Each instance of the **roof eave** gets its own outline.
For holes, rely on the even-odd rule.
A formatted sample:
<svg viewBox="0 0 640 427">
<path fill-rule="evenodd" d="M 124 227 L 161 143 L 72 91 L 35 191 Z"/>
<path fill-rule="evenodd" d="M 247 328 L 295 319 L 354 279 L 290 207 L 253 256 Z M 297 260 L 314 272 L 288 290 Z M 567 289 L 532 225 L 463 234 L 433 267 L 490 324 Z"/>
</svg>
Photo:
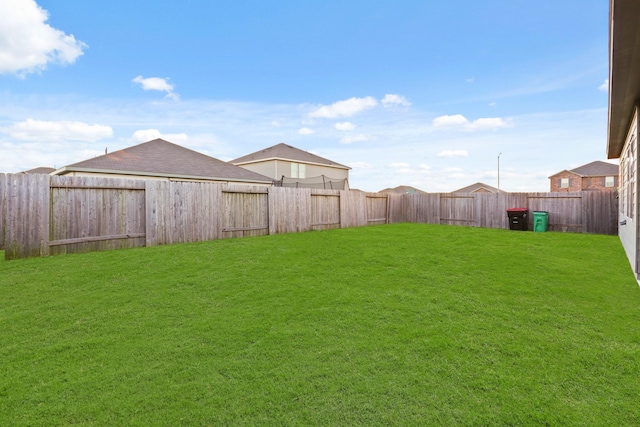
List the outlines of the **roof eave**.
<svg viewBox="0 0 640 427">
<path fill-rule="evenodd" d="M 229 162 L 237 166 L 256 163 L 265 162 L 275 160 L 286 161 L 290 162 L 301 163 L 326 167 L 331 167 L 339 169 L 351 170 L 352 168 L 347 166 L 335 163 L 331 164 L 312 162 L 303 160 L 299 160 L 290 158 L 274 157 L 270 157 L 268 158 L 264 158 L 239 162 L 234 162 Z"/>
<path fill-rule="evenodd" d="M 611 159 L 620 157 L 633 116 L 635 108 L 640 98 L 640 81 L 637 77 L 640 73 L 640 3 L 635 0 L 610 0 L 609 64 L 609 96 L 607 157 Z"/>
<path fill-rule="evenodd" d="M 156 173 L 108 169 L 81 168 L 63 167 L 51 173 L 51 175 L 61 175 L 64 173 L 76 172 L 109 174 L 122 175 L 140 176 L 161 178 L 174 179 L 197 180 L 215 181 L 236 182 L 259 182 L 271 185 L 272 180 L 245 179 L 241 178 L 233 178 L 225 177 L 186 175 L 162 173 Z"/>
</svg>

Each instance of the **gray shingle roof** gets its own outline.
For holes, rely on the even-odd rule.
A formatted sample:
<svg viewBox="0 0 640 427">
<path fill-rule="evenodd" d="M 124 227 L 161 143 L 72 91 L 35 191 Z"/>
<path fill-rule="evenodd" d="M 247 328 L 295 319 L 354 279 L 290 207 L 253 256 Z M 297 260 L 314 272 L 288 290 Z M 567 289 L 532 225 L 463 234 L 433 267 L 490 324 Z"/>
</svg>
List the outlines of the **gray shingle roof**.
<svg viewBox="0 0 640 427">
<path fill-rule="evenodd" d="M 352 169 L 349 167 L 341 164 L 297 148 L 283 143 L 278 144 L 230 161 L 234 165 L 256 162 L 257 161 L 272 159 L 291 160 L 299 162 L 313 163 L 318 164 L 347 169 Z"/>
<path fill-rule="evenodd" d="M 452 191 L 452 193 L 472 193 L 477 191 L 481 189 L 484 189 L 492 193 L 504 193 L 504 190 L 499 190 L 495 187 L 485 184 L 481 182 L 478 182 L 471 185 Z"/>
<path fill-rule="evenodd" d="M 595 161 L 571 170 L 571 172 L 575 173 L 582 176 L 607 176 L 618 175 L 619 170 L 619 166 L 611 163 L 600 161 Z"/>
<path fill-rule="evenodd" d="M 50 167 L 38 167 L 36 168 L 24 171 L 21 173 L 28 174 L 49 174 L 55 171 L 55 169 Z"/>
<path fill-rule="evenodd" d="M 158 176 L 180 178 L 216 179 L 230 181 L 245 181 L 271 183 L 272 179 L 259 174 L 183 147 L 161 139 L 156 139 L 147 142 L 70 165 L 63 168 L 58 172 L 73 171 L 96 171 L 123 174 Z"/>
</svg>

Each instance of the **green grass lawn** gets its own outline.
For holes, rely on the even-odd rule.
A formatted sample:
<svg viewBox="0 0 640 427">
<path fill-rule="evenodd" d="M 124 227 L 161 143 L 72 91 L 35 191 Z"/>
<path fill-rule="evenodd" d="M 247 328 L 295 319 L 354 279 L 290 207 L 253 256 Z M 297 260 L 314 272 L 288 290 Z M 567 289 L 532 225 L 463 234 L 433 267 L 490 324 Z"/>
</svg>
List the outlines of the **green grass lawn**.
<svg viewBox="0 0 640 427">
<path fill-rule="evenodd" d="M 617 236 L 529 232 L 412 224 L 389 225 L 0 262 L 0 425 L 337 425 L 590 425 L 640 426 L 640 292 Z"/>
</svg>

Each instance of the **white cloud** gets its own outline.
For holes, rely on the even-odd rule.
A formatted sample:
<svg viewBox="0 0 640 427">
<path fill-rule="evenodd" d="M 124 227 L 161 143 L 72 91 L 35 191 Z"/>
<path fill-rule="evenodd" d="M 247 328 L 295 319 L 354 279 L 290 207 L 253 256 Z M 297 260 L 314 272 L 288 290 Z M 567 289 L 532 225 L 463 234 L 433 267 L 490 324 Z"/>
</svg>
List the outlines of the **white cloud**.
<svg viewBox="0 0 640 427">
<path fill-rule="evenodd" d="M 357 135 L 353 136 L 347 136 L 343 137 L 340 141 L 340 143 L 345 144 L 350 144 L 355 142 L 359 142 L 368 141 L 369 137 L 365 135 Z"/>
<path fill-rule="evenodd" d="M 501 118 L 481 118 L 472 122 L 465 126 L 465 130 L 471 131 L 482 130 L 494 130 L 502 128 L 506 128 L 511 126 L 510 122 Z"/>
<path fill-rule="evenodd" d="M 607 79 L 603 82 L 604 83 L 597 88 L 601 91 L 608 92 L 609 88 L 609 79 Z"/>
<path fill-rule="evenodd" d="M 473 83 L 475 81 L 475 77 L 471 77 L 473 78 L 469 78 L 465 79 L 465 82 L 469 83 Z"/>
<path fill-rule="evenodd" d="M 386 94 L 384 98 L 381 101 L 381 102 L 385 108 L 396 106 L 410 106 L 411 102 L 408 101 L 406 97 L 400 95 L 394 94 Z"/>
<path fill-rule="evenodd" d="M 145 78 L 140 75 L 135 78 L 131 81 L 138 84 L 146 91 L 155 91 L 166 92 L 166 97 L 175 100 L 179 99 L 179 95 L 174 92 L 174 85 L 168 82 L 168 78 L 161 78 L 157 77 Z"/>
<path fill-rule="evenodd" d="M 449 158 L 454 157 L 468 157 L 468 153 L 467 150 L 443 150 L 437 154 L 437 157 L 445 157 Z"/>
<path fill-rule="evenodd" d="M 335 124 L 335 129 L 343 131 L 347 131 L 355 129 L 356 126 L 353 123 L 349 122 L 341 122 Z"/>
<path fill-rule="evenodd" d="M 354 97 L 346 100 L 336 102 L 334 104 L 322 106 L 308 114 L 310 118 L 326 118 L 349 117 L 368 109 L 376 107 L 378 104 L 377 100 L 370 96 L 363 98 L 358 98 Z"/>
<path fill-rule="evenodd" d="M 298 133 L 302 135 L 310 135 L 316 132 L 312 129 L 306 127 L 302 127 L 304 128 L 299 129 Z"/>
<path fill-rule="evenodd" d="M 438 117 L 432 120 L 432 125 L 437 129 L 457 129 L 470 132 L 485 130 L 495 130 L 512 126 L 511 122 L 502 118 L 483 118 L 477 119 L 472 122 L 462 115 L 458 114 L 456 115 L 447 115 Z"/>
<path fill-rule="evenodd" d="M 410 164 L 405 162 L 394 162 L 390 164 L 392 165 L 391 166 L 395 168 L 410 168 Z"/>
<path fill-rule="evenodd" d="M 434 127 L 439 128 L 446 128 L 462 126 L 468 123 L 468 120 L 462 115 L 447 115 L 438 117 L 433 119 L 432 123 Z"/>
<path fill-rule="evenodd" d="M 157 139 L 163 139 L 175 143 L 185 143 L 189 139 L 188 135 L 184 133 L 174 134 L 162 134 L 159 130 L 155 129 L 147 129 L 143 130 L 139 130 L 134 132 L 132 136 L 133 140 L 140 142 L 145 142 Z"/>
<path fill-rule="evenodd" d="M 271 125 L 274 127 L 280 127 L 281 125 L 281 123 L 279 121 L 275 120 L 271 122 Z"/>
<path fill-rule="evenodd" d="M 16 123 L 6 128 L 2 128 L 2 132 L 8 134 L 11 138 L 23 141 L 45 141 L 49 142 L 68 141 L 73 141 L 94 142 L 102 139 L 112 137 L 113 131 L 110 126 L 95 124 L 90 124 L 74 121 L 43 121 L 30 119 Z"/>
<path fill-rule="evenodd" d="M 22 77 L 28 74 L 44 70 L 49 63 L 72 64 L 83 52 L 87 45 L 75 39 L 74 35 L 68 35 L 61 31 L 52 27 L 46 23 L 48 19 L 48 13 L 36 4 L 35 0 L 1 0 L 0 5 L 0 73 L 14 73 Z"/>
</svg>

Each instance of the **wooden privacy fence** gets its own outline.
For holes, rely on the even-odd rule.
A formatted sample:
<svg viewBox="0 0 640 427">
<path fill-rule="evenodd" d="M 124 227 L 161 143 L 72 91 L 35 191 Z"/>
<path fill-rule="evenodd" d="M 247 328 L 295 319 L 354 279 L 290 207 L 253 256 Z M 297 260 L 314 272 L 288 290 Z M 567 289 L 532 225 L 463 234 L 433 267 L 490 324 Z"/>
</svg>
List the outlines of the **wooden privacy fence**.
<svg viewBox="0 0 640 427">
<path fill-rule="evenodd" d="M 219 239 L 402 222 L 444 224 L 494 228 L 510 228 L 506 210 L 513 206 L 549 212 L 549 230 L 607 234 L 617 234 L 617 197 L 613 192 L 465 194 L 440 193 L 403 195 L 346 191 L 150 180 L 83 177 L 66 177 L 32 174 L 0 174 L 0 249 L 5 249 L 5 259 L 88 251 L 148 246 Z"/>
</svg>

